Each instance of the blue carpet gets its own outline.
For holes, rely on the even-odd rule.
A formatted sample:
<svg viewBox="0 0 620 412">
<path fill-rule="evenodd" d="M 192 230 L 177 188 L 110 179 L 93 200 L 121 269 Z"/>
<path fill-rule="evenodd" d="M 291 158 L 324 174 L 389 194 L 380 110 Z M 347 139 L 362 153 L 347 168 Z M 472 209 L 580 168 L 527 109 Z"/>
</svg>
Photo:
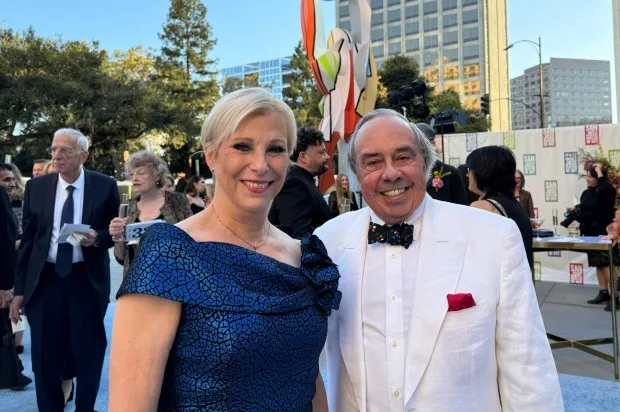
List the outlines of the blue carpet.
<svg viewBox="0 0 620 412">
<path fill-rule="evenodd" d="M 609 381 L 569 375 L 561 375 L 560 379 L 566 412 L 620 412 L 620 382 Z M 25 390 L 19 392 L 4 390 L 0 391 L 0 411 L 37 412 L 34 384 L 30 384 Z M 99 394 L 96 406 L 97 411 L 107 411 L 109 385 L 108 387 L 109 364 L 109 344 L 104 366 Z M 27 330 L 25 338 L 25 351 L 21 358 L 24 364 L 26 374 L 32 378 L 30 358 L 29 334 Z M 115 304 L 111 302 L 105 320 L 109 340 Z M 74 411 L 74 404 L 70 403 L 66 411 Z"/>
</svg>

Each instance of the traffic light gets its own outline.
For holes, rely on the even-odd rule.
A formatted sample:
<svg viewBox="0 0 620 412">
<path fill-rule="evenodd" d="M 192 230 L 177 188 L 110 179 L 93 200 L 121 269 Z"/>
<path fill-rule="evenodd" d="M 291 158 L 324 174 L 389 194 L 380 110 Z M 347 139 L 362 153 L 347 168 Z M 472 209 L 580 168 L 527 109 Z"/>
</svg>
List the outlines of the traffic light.
<svg viewBox="0 0 620 412">
<path fill-rule="evenodd" d="M 488 115 L 490 114 L 489 95 L 490 94 L 486 94 L 481 97 L 480 105 L 481 111 L 484 115 Z"/>
</svg>

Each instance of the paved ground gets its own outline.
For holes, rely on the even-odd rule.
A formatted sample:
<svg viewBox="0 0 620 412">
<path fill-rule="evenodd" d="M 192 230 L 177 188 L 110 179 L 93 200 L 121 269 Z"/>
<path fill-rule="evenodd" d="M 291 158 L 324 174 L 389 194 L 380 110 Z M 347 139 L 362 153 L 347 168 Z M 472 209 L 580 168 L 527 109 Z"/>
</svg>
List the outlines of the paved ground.
<svg viewBox="0 0 620 412">
<path fill-rule="evenodd" d="M 574 349 L 567 348 L 553 351 L 560 377 L 565 404 L 567 412 L 581 412 L 620 411 L 620 383 L 613 380 L 613 364 Z M 611 336 L 611 314 L 603 311 L 603 306 L 594 306 L 584 303 L 598 292 L 595 287 L 539 282 L 536 286 L 537 293 L 547 331 L 556 335 L 579 339 L 607 337 Z M 25 390 L 20 392 L 0 391 L 0 410 L 6 411 L 33 412 L 37 410 L 33 384 Z M 112 258 L 112 287 L 111 302 L 106 318 L 106 326 L 109 336 L 115 305 L 114 295 L 122 280 L 122 269 Z M 96 408 L 100 411 L 106 411 L 108 398 L 108 353 L 102 376 L 101 386 Z M 26 375 L 31 376 L 29 337 L 26 336 L 26 352 L 22 356 L 26 369 Z M 613 352 L 610 344 L 601 347 L 610 354 Z M 71 403 L 67 411 L 72 411 L 75 404 Z"/>
</svg>

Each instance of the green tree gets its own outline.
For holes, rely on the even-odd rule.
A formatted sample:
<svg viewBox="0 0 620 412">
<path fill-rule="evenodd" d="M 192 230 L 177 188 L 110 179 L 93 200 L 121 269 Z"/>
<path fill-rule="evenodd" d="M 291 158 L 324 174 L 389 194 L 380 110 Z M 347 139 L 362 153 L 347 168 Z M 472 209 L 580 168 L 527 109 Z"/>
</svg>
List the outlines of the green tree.
<svg viewBox="0 0 620 412">
<path fill-rule="evenodd" d="M 301 40 L 296 47 L 290 63 L 292 71 L 287 80 L 290 86 L 282 91 L 284 100 L 294 112 L 296 120 L 299 126 L 318 127 L 322 117 L 320 105 L 322 97 L 323 97 L 315 82 L 309 62 Z"/>
<path fill-rule="evenodd" d="M 427 119 L 419 118 L 412 115 L 416 110 L 413 100 L 406 104 L 393 105 L 389 101 L 389 97 L 390 93 L 397 93 L 401 91 L 401 87 L 410 86 L 415 80 L 419 79 L 423 80 L 420 76 L 420 72 L 418 64 L 413 58 L 403 55 L 397 55 L 388 58 L 383 64 L 379 73 L 380 78 L 379 85 L 379 89 L 382 93 L 379 94 L 376 107 L 387 107 L 402 113 L 405 108 L 408 117 L 413 121 L 427 121 Z M 428 103 L 429 97 L 433 91 L 433 87 L 429 87 L 425 95 L 425 99 Z"/>
<path fill-rule="evenodd" d="M 167 19 L 159 36 L 162 41 L 161 55 L 157 58 L 157 77 L 163 81 L 171 98 L 170 104 L 192 110 L 195 121 L 186 127 L 169 130 L 172 139 L 167 146 L 169 155 L 168 160 L 172 172 L 187 170 L 189 155 L 200 148 L 200 143 L 197 137 L 199 133 L 200 123 L 213 106 L 219 97 L 219 91 L 213 67 L 216 61 L 209 56 L 216 42 L 207 19 L 207 9 L 201 0 L 171 0 Z"/>
<path fill-rule="evenodd" d="M 452 90 L 446 90 L 438 94 L 431 96 L 431 117 L 435 115 L 436 113 L 448 110 L 456 110 L 460 112 L 464 112 L 467 118 L 467 124 L 463 125 L 457 124 L 455 127 L 455 133 L 461 133 L 484 132 L 489 130 L 490 124 L 486 116 L 477 110 L 464 109 L 458 93 Z"/>
<path fill-rule="evenodd" d="M 229 77 L 225 77 L 222 82 L 222 92 L 223 94 L 227 94 L 243 88 L 243 80 L 239 78 L 230 76 Z"/>
</svg>

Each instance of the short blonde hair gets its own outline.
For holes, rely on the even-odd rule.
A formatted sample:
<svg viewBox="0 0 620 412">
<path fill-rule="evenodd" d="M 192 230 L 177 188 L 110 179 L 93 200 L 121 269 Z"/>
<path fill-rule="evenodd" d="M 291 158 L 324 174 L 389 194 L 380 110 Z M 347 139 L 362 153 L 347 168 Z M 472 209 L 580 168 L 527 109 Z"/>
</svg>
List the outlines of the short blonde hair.
<svg viewBox="0 0 620 412">
<path fill-rule="evenodd" d="M 131 155 L 128 159 L 125 165 L 125 171 L 128 179 L 129 179 L 131 171 L 137 168 L 144 167 L 150 167 L 154 173 L 156 178 L 156 182 L 159 187 L 163 186 L 163 181 L 166 176 L 170 174 L 167 164 L 157 155 L 147 150 L 141 150 Z"/>
<path fill-rule="evenodd" d="M 252 115 L 261 115 L 274 112 L 280 114 L 285 122 L 287 130 L 286 132 L 287 148 L 290 156 L 296 146 L 297 136 L 297 127 L 293 112 L 287 104 L 276 98 L 267 90 L 260 88 L 246 88 L 227 94 L 218 101 L 210 112 L 202 125 L 201 134 L 201 141 L 204 149 L 213 148 L 217 152 L 221 144 L 232 135 L 242 121 Z"/>
</svg>

